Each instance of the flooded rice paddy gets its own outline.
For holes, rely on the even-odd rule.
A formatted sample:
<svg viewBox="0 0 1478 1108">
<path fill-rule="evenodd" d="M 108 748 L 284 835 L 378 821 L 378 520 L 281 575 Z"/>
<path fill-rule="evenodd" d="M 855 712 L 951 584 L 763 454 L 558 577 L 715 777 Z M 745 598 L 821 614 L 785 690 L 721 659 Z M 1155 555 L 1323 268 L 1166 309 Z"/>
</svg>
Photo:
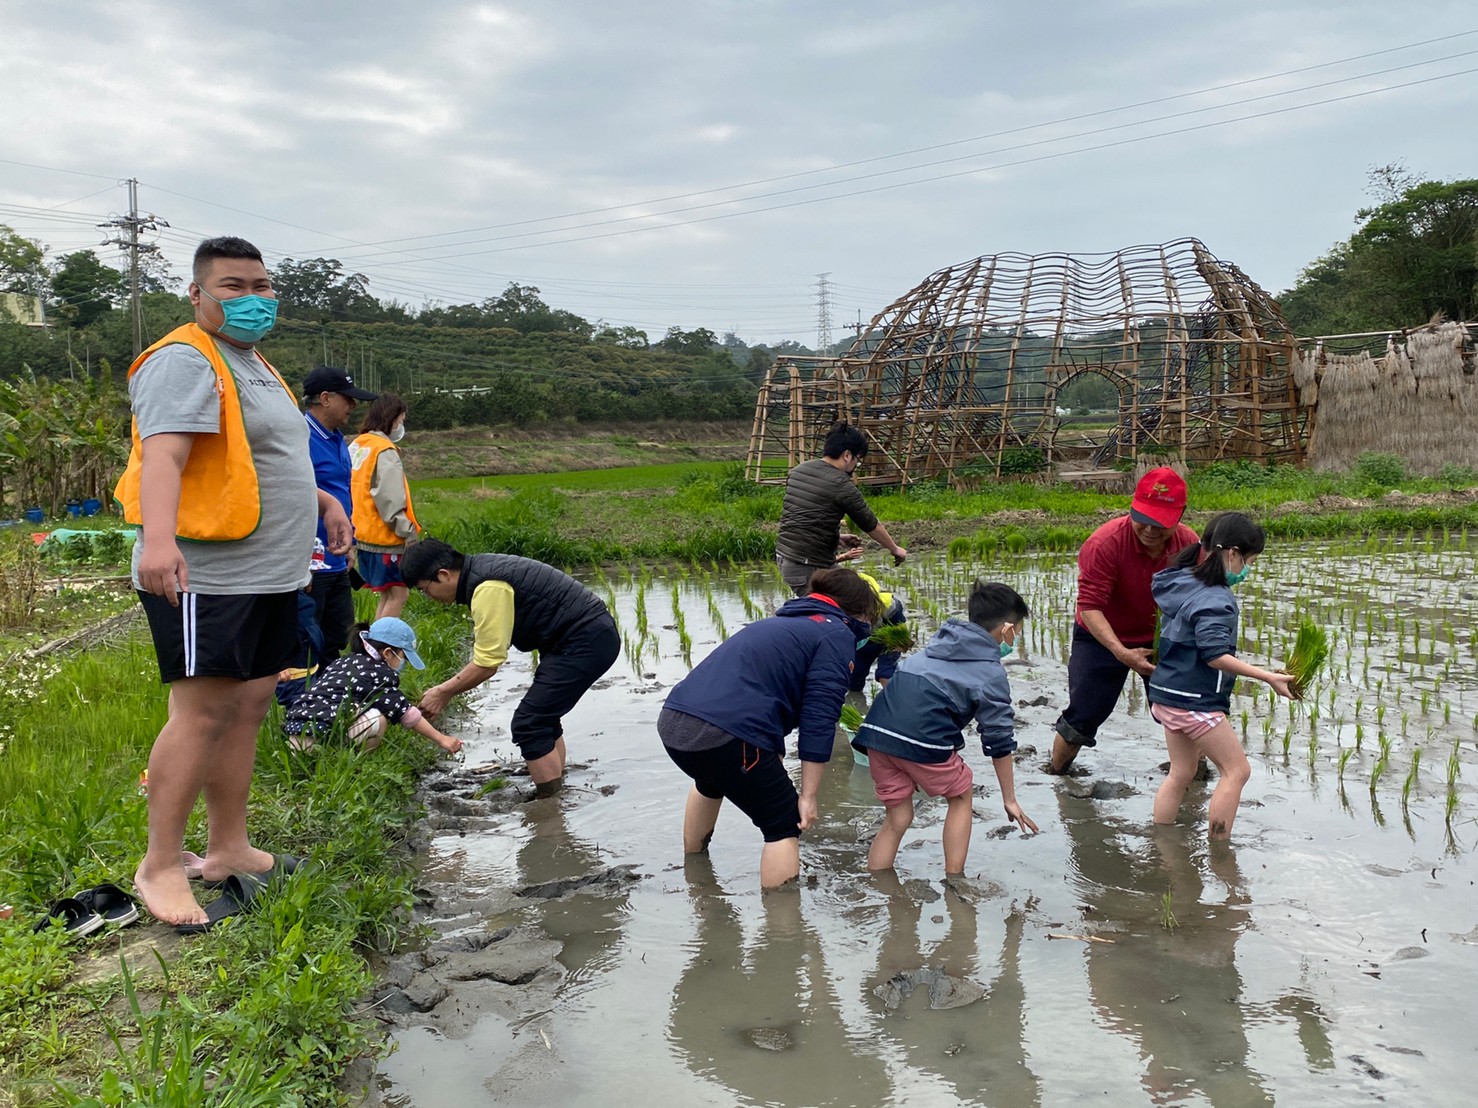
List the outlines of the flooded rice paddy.
<svg viewBox="0 0 1478 1108">
<path fill-rule="evenodd" d="M 683 860 L 679 824 L 689 781 L 664 756 L 654 726 L 665 691 L 722 638 L 789 595 L 769 570 L 666 567 L 589 582 L 614 604 L 627 653 L 567 721 L 572 786 L 557 800 L 522 803 L 526 778 L 489 794 L 475 765 L 513 755 L 506 723 L 528 679 L 528 658 L 516 657 L 480 701 L 466 768 L 441 784 L 426 872 L 426 919 L 439 936 L 425 952 L 391 970 L 396 1051 L 380 1065 L 371 1099 L 386 1105 L 950 1105 L 1161 1104 L 1470 1104 L 1478 1009 L 1478 696 L 1475 556 L 1466 539 L 1409 537 L 1391 544 L 1270 549 L 1242 588 L 1244 654 L 1281 660 L 1303 614 L 1331 629 L 1335 660 L 1314 698 L 1292 708 L 1244 681 L 1231 713 L 1254 765 L 1230 846 L 1208 847 L 1203 824 L 1208 787 L 1193 787 L 1177 827 L 1153 829 L 1150 808 L 1165 757 L 1163 738 L 1134 683 L 1075 778 L 1050 778 L 1041 769 L 1062 703 L 1075 574 L 1072 555 L 1008 556 L 981 564 L 932 560 L 872 570 L 900 593 L 922 632 L 957 610 L 974 575 L 1010 581 L 1034 609 L 1026 643 L 1008 665 L 1018 712 L 1017 796 L 1042 833 L 1027 838 L 1006 821 L 976 738 L 965 749 L 978 783 L 968 889 L 945 890 L 939 840 L 943 802 L 923 801 L 893 875 L 868 876 L 864 856 L 880 816 L 869 778 L 840 737 L 821 795 L 819 825 L 803 837 L 801 888 L 762 896 L 758 888 L 759 834 L 733 810 L 721 817 L 709 859 Z"/>
</svg>

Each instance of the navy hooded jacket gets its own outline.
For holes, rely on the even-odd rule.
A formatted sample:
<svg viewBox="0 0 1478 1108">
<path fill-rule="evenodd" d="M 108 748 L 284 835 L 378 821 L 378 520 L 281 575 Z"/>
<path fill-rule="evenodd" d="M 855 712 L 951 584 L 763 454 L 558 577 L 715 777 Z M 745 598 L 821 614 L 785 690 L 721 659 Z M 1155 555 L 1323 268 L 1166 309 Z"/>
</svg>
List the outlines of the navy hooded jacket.
<svg viewBox="0 0 1478 1108">
<path fill-rule="evenodd" d="M 972 718 L 976 721 L 985 755 L 994 758 L 1010 755 L 1016 748 L 1009 681 L 1001 662 L 1000 645 L 990 632 L 970 622 L 953 618 L 940 628 L 922 651 L 904 658 L 893 676 L 874 702 L 851 745 L 861 750 L 873 750 L 916 763 L 942 763 L 964 744 L 963 730 Z"/>
<path fill-rule="evenodd" d="M 1209 662 L 1237 651 L 1239 607 L 1230 587 L 1207 585 L 1196 579 L 1189 569 L 1169 568 L 1156 573 L 1151 581 L 1154 598 L 1163 615 L 1159 639 L 1159 661 L 1147 684 L 1149 702 L 1186 710 L 1228 712 L 1235 676 L 1210 667 Z"/>
<path fill-rule="evenodd" d="M 743 741 L 784 756 L 786 735 L 799 726 L 798 753 L 803 761 L 828 762 L 859 639 L 869 628 L 850 619 L 832 602 L 810 596 L 787 601 L 775 615 L 744 627 L 711 652 L 670 692 L 664 707 L 704 720 Z"/>
</svg>

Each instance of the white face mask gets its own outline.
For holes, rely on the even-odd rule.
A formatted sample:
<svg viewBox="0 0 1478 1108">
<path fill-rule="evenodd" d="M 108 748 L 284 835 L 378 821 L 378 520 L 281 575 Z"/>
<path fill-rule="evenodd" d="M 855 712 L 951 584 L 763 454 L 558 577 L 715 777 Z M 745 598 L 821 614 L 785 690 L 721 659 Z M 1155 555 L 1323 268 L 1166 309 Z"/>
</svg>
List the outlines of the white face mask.
<svg viewBox="0 0 1478 1108">
<path fill-rule="evenodd" d="M 398 442 L 403 439 L 405 432 L 405 425 L 403 420 L 394 426 L 388 437 L 393 442 Z"/>
</svg>

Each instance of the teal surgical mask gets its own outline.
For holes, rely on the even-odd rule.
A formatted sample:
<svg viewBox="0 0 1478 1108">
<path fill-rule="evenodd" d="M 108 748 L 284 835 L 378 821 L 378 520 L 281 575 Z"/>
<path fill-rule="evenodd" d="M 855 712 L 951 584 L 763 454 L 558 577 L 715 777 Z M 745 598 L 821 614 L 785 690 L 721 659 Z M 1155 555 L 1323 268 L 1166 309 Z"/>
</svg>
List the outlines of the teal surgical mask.
<svg viewBox="0 0 1478 1108">
<path fill-rule="evenodd" d="M 1007 657 L 1014 653 L 1014 645 L 1003 640 L 999 644 L 1000 655 L 1002 659 Z"/>
<path fill-rule="evenodd" d="M 1238 585 L 1248 577 L 1251 571 L 1251 565 L 1244 563 L 1241 569 L 1235 572 L 1228 571 L 1225 576 L 1228 587 L 1232 587 Z"/>
<path fill-rule="evenodd" d="M 247 344 L 255 344 L 273 329 L 276 320 L 278 303 L 275 299 L 253 294 L 221 300 L 202 289 L 201 294 L 211 299 L 221 307 L 223 314 L 223 322 L 217 333 L 225 338 Z"/>
</svg>

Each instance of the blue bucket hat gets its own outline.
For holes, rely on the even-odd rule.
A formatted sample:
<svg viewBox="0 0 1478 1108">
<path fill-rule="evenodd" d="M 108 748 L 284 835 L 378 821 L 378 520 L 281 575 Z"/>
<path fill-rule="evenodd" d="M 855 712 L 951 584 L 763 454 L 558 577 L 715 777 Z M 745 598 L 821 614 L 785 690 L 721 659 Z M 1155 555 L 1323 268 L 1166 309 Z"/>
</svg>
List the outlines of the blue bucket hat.
<svg viewBox="0 0 1478 1108">
<path fill-rule="evenodd" d="M 412 628 L 404 621 L 396 617 L 383 617 L 374 621 L 365 635 L 368 639 L 403 651 L 407 661 L 413 668 L 420 670 L 425 668 L 424 662 L 416 651 L 416 636 Z"/>
</svg>

